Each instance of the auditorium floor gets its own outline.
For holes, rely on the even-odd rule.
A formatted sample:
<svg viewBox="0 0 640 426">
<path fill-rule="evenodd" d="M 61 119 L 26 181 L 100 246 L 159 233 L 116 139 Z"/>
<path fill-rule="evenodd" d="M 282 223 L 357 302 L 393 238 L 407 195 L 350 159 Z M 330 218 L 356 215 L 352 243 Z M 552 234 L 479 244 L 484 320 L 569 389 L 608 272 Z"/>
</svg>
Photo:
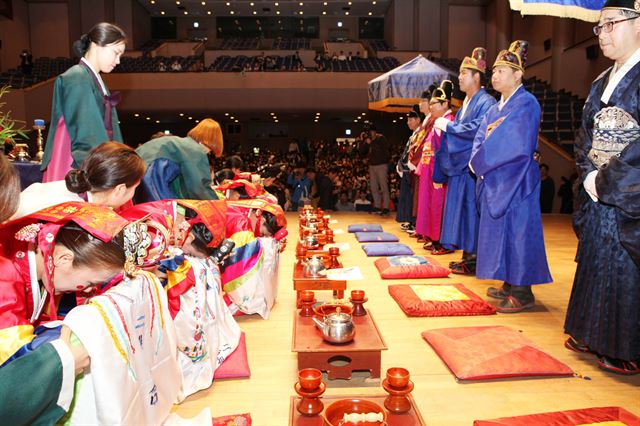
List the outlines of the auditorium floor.
<svg viewBox="0 0 640 426">
<path fill-rule="evenodd" d="M 339 221 L 330 228 L 345 231 L 335 237 L 336 242 L 349 242 L 351 249 L 342 253 L 340 259 L 345 267 L 359 265 L 365 280 L 348 282 L 348 290 L 364 289 L 369 299 L 365 306 L 372 311 L 389 349 L 382 353 L 382 376 L 388 367 L 396 366 L 408 368 L 415 385 L 413 395 L 424 419 L 430 426 L 472 425 L 474 420 L 589 407 L 620 406 L 640 416 L 640 376 L 624 377 L 606 373 L 598 369 L 593 356 L 578 354 L 564 349 L 563 324 L 575 270 L 574 258 L 577 242 L 568 216 L 550 215 L 543 218 L 547 253 L 554 284 L 534 287 L 538 305 L 534 311 L 519 314 L 458 317 L 408 318 L 387 293 L 387 284 L 403 282 L 395 280 L 381 280 L 373 264 L 374 258 L 367 258 L 352 234 L 346 232 L 348 224 L 357 223 L 381 223 L 385 231 L 394 233 L 419 254 L 426 253 L 416 241 L 401 230 L 393 217 L 382 218 L 364 213 L 333 213 L 331 218 Z M 297 359 L 291 348 L 295 293 L 292 287 L 292 268 L 295 261 L 295 241 L 298 234 L 297 213 L 288 215 L 289 242 L 280 262 L 279 296 L 268 320 L 263 320 L 256 316 L 239 319 L 240 327 L 246 332 L 251 379 L 216 381 L 210 388 L 191 396 L 173 410 L 183 417 L 191 417 L 207 406 L 215 416 L 250 412 L 255 426 L 287 426 L 290 396 L 295 394 L 293 386 L 296 381 Z M 466 383 L 458 382 L 419 334 L 423 331 L 435 328 L 479 325 L 506 325 L 522 331 L 541 348 L 568 365 L 580 375 L 590 378 L 507 379 Z M 340 380 L 329 382 L 326 395 L 385 394 L 380 384 L 356 378 L 351 382 Z M 414 280 L 410 282 L 463 283 L 470 289 L 483 297 L 488 286 L 495 285 L 495 281 L 479 281 L 474 278 L 453 275 L 446 279 Z M 444 266 L 461 256 L 457 253 L 437 257 Z M 323 300 L 331 298 L 329 292 L 317 292 L 317 297 Z"/>
</svg>

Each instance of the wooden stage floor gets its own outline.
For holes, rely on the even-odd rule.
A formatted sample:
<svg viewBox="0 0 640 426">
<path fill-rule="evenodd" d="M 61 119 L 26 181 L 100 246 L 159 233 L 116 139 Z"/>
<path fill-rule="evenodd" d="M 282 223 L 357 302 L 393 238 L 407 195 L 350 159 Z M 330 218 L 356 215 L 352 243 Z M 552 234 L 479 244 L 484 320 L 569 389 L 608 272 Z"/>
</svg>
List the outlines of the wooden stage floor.
<svg viewBox="0 0 640 426">
<path fill-rule="evenodd" d="M 575 353 L 564 348 L 563 324 L 575 270 L 574 258 L 577 242 L 571 227 L 569 216 L 551 215 L 543 217 L 547 254 L 554 283 L 534 287 L 538 305 L 534 311 L 517 314 L 501 314 L 490 316 L 408 318 L 388 294 L 387 285 L 397 283 L 433 282 L 440 283 L 462 283 L 484 298 L 486 289 L 497 282 L 453 275 L 448 278 L 428 280 L 381 280 L 373 264 L 374 258 L 367 258 L 352 234 L 346 232 L 348 224 L 357 223 L 381 223 L 386 231 L 396 234 L 419 254 L 426 253 L 417 241 L 401 231 L 393 216 L 386 218 L 359 212 L 331 214 L 339 222 L 330 226 L 335 230 L 342 229 L 346 233 L 335 236 L 336 242 L 348 242 L 352 249 L 342 253 L 340 259 L 345 267 L 358 265 L 366 279 L 348 283 L 348 290 L 364 288 L 370 300 L 365 306 L 372 311 L 390 350 L 382 352 L 382 372 L 393 366 L 406 367 L 410 372 L 416 387 L 412 393 L 427 424 L 434 426 L 472 425 L 474 419 L 486 419 L 543 412 L 602 406 L 620 406 L 640 416 L 640 376 L 626 377 L 606 373 L 598 369 L 593 356 Z M 297 213 L 288 214 L 290 238 L 280 263 L 279 297 L 268 321 L 255 316 L 240 318 L 239 325 L 246 334 L 249 359 L 252 375 L 250 379 L 218 380 L 208 389 L 191 396 L 173 410 L 183 417 L 190 417 L 209 406 L 214 416 L 250 412 L 256 426 L 284 426 L 288 424 L 289 398 L 294 392 L 297 370 L 297 355 L 291 351 L 293 314 L 295 303 L 295 293 L 292 287 L 292 268 L 295 261 L 295 241 L 298 231 Z M 590 378 L 507 379 L 465 383 L 459 383 L 420 335 L 422 331 L 435 328 L 479 325 L 506 325 L 522 331 L 541 348 L 568 365 L 580 375 Z M 328 383 L 327 395 L 379 394 L 384 392 L 379 382 L 355 378 L 352 382 L 338 380 Z M 450 260 L 458 260 L 461 252 L 437 257 L 445 267 Z M 330 299 L 330 292 L 318 292 L 317 297 L 322 300 Z"/>
</svg>

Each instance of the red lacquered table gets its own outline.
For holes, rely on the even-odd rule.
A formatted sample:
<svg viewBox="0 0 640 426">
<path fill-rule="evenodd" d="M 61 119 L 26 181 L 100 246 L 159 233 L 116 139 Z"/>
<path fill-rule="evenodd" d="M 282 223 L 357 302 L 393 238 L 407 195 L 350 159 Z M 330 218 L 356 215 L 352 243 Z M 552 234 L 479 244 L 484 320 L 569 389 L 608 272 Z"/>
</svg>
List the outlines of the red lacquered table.
<svg viewBox="0 0 640 426">
<path fill-rule="evenodd" d="M 354 340 L 348 343 L 340 344 L 334 344 L 324 341 L 321 331 L 317 328 L 311 317 L 303 317 L 299 315 L 297 310 L 294 314 L 292 351 L 298 353 L 298 370 L 305 368 L 316 368 L 327 373 L 328 379 L 350 379 L 353 371 L 370 371 L 370 378 L 380 378 L 381 360 L 381 350 L 387 350 L 386 344 L 369 310 L 367 310 L 367 315 L 353 317 L 353 321 L 356 331 Z M 331 362 L 346 362 L 346 365 L 335 365 Z"/>
<path fill-rule="evenodd" d="M 387 426 L 426 426 L 411 394 L 407 395 L 411 403 L 411 408 L 408 412 L 401 414 L 393 414 L 386 410 L 387 414 Z M 290 402 L 289 426 L 326 426 L 321 415 L 310 417 L 302 416 L 295 408 L 297 403 L 301 398 L 298 396 L 292 396 Z M 338 396 L 322 396 L 321 399 L 324 405 L 325 409 L 333 403 L 339 400 L 356 398 L 374 402 L 384 408 L 384 401 L 388 395 L 383 395 L 365 396 L 361 395 L 355 396 L 348 396 L 340 395 Z"/>
</svg>

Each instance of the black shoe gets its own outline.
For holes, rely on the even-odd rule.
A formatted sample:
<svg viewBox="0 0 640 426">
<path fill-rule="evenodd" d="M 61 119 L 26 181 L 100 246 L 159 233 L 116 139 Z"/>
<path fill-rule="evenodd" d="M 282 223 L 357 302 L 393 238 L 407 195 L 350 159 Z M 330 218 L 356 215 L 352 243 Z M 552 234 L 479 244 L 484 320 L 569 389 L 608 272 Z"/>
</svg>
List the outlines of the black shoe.
<svg viewBox="0 0 640 426">
<path fill-rule="evenodd" d="M 487 296 L 497 299 L 506 300 L 511 294 L 511 285 L 505 282 L 501 288 L 489 287 L 486 292 Z"/>
<path fill-rule="evenodd" d="M 389 216 L 390 212 L 389 213 L 389 209 L 383 209 L 379 214 L 379 215 L 384 217 Z"/>
</svg>

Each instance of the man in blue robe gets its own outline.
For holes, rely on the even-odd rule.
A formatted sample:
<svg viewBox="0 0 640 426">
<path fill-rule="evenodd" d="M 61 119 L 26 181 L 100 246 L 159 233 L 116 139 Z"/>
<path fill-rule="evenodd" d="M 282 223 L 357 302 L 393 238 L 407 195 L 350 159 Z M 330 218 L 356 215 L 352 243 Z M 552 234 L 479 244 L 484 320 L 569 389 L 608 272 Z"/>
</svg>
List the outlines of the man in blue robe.
<svg viewBox="0 0 640 426">
<path fill-rule="evenodd" d="M 440 242 L 446 249 L 463 249 L 463 254 L 461 262 L 451 262 L 449 266 L 453 273 L 474 275 L 476 268 L 477 236 L 479 216 L 476 204 L 476 180 L 469 170 L 468 165 L 476 133 L 487 111 L 496 104 L 495 99 L 485 91 L 482 85 L 486 70 L 486 49 L 479 47 L 473 50 L 471 57 L 465 57 L 460 67 L 459 78 L 460 90 L 466 94 L 464 101 L 453 122 L 442 117 L 435 120 L 434 126 L 445 133 L 440 152 L 440 165 L 442 173 L 447 176 L 447 191 Z"/>
<path fill-rule="evenodd" d="M 601 12 L 599 24 L 593 28 L 604 56 L 616 62 L 593 82 L 583 112 L 581 127 L 577 134 L 574 148 L 580 185 L 576 195 L 576 209 L 574 213 L 574 228 L 578 237 L 577 268 L 564 326 L 565 332 L 572 336 L 564 343 L 567 348 L 578 352 L 596 354 L 599 368 L 614 373 L 628 375 L 640 373 L 640 245 L 640 21 L 640 2 L 632 0 L 608 0 Z"/>
<path fill-rule="evenodd" d="M 492 279 L 504 281 L 502 288 L 490 287 L 486 293 L 491 297 L 502 300 L 497 307 L 498 312 L 512 313 L 534 308 L 535 300 L 531 285 L 552 282 L 546 258 L 540 210 L 540 171 L 532 155 L 537 148 L 540 114 L 540 107 L 535 97 L 526 91 L 522 85 L 528 42 L 518 40 L 512 43 L 509 49 L 500 52 L 493 66 L 492 85 L 501 95 L 501 101 L 489 109 L 478 130 L 471 155 L 470 167 L 477 177 L 477 201 L 480 213 L 476 275 L 480 279 Z"/>
</svg>

